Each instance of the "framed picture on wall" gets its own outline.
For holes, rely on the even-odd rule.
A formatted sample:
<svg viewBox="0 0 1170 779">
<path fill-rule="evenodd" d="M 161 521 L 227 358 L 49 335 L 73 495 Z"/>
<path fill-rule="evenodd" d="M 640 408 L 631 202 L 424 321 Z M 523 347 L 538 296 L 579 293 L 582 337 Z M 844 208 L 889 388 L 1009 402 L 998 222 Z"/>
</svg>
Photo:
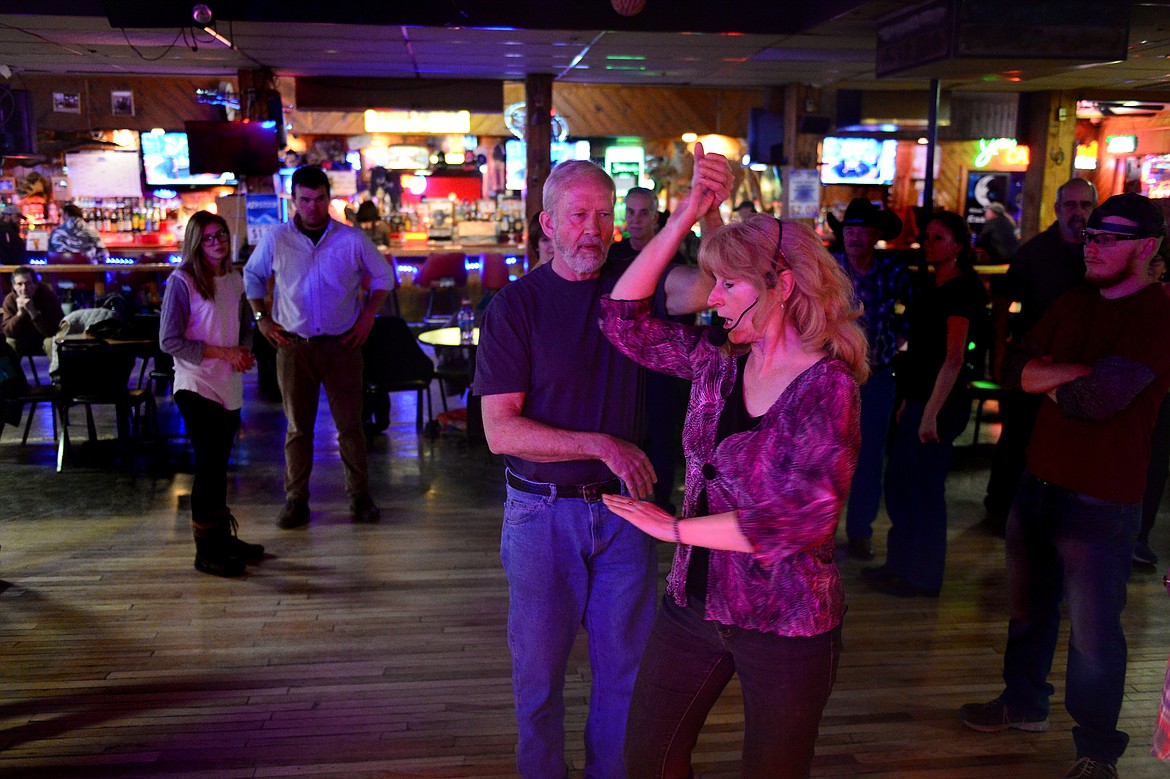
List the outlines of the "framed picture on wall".
<svg viewBox="0 0 1170 779">
<path fill-rule="evenodd" d="M 133 117 L 135 112 L 133 92 L 129 91 L 111 91 L 111 112 L 113 116 L 124 116 Z"/>
<path fill-rule="evenodd" d="M 70 93 L 54 92 L 52 95 L 52 112 L 80 114 L 80 93 Z"/>
</svg>

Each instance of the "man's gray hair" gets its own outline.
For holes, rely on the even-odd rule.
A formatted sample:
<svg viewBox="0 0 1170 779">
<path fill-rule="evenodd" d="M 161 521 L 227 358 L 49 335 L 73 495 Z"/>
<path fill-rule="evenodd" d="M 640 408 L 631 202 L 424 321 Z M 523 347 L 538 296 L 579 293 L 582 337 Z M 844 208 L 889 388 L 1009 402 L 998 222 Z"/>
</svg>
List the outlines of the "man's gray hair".
<svg viewBox="0 0 1170 779">
<path fill-rule="evenodd" d="M 566 191 L 579 181 L 589 179 L 599 182 L 608 188 L 616 202 L 616 191 L 612 178 L 601 168 L 588 160 L 568 160 L 557 165 L 546 180 L 543 189 L 543 209 L 555 215 L 561 199 Z"/>
</svg>

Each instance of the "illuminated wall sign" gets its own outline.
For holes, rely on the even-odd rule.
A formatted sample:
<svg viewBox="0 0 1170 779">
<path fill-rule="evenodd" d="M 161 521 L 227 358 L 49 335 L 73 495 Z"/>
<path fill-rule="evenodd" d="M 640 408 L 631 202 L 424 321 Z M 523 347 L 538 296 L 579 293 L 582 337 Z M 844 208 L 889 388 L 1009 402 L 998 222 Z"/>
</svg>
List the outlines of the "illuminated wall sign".
<svg viewBox="0 0 1170 779">
<path fill-rule="evenodd" d="M 641 185 L 644 171 L 645 152 L 642 146 L 608 146 L 605 151 L 605 169 L 614 180 L 618 197 L 623 197 L 630 188 Z"/>
<path fill-rule="evenodd" d="M 1094 140 L 1087 144 L 1077 144 L 1074 160 L 1074 168 L 1078 170 L 1095 170 L 1097 167 L 1097 159 L 1099 147 L 1098 142 Z"/>
<path fill-rule="evenodd" d="M 1029 151 L 1027 146 L 1018 144 L 1015 139 L 1003 138 L 979 139 L 978 144 L 978 151 L 973 161 L 973 167 L 980 168 L 986 167 L 994 161 L 999 161 L 1001 165 L 1013 167 L 1027 167 L 1029 160 Z"/>
<path fill-rule="evenodd" d="M 1106 152 L 1112 154 L 1130 154 L 1136 152 L 1137 142 L 1136 135 L 1122 135 L 1118 136 L 1106 136 Z"/>
<path fill-rule="evenodd" d="M 470 111 L 445 112 L 441 111 L 430 112 L 420 111 L 386 111 L 366 110 L 364 114 L 365 131 L 402 134 L 470 134 Z"/>
</svg>

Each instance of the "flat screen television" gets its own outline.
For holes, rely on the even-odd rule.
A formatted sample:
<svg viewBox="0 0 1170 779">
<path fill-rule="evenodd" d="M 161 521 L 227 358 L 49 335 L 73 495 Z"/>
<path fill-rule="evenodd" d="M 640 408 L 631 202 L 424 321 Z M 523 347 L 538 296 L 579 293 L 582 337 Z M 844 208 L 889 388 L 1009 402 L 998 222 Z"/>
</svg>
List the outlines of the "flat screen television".
<svg viewBox="0 0 1170 779">
<path fill-rule="evenodd" d="M 522 191 L 526 185 L 526 146 L 524 140 L 510 139 L 505 142 L 505 153 L 506 189 Z M 576 159 L 590 159 L 590 143 L 583 140 L 573 142 L 552 141 L 550 145 L 550 157 L 553 168 L 562 161 Z"/>
<path fill-rule="evenodd" d="M 187 121 L 185 125 L 190 152 L 191 171 L 195 173 L 221 173 L 229 170 L 238 176 L 249 175 L 271 175 L 276 173 L 280 166 L 278 137 L 276 123 L 272 121 L 238 122 Z"/>
<path fill-rule="evenodd" d="M 234 175 L 220 171 L 214 174 L 196 174 L 191 171 L 189 155 L 188 139 L 186 132 L 141 132 L 139 138 L 146 184 L 153 187 L 232 185 L 236 183 Z"/>
<path fill-rule="evenodd" d="M 821 167 L 821 180 L 822 184 L 889 185 L 894 182 L 897 141 L 858 137 L 826 137 L 822 144 Z"/>
</svg>

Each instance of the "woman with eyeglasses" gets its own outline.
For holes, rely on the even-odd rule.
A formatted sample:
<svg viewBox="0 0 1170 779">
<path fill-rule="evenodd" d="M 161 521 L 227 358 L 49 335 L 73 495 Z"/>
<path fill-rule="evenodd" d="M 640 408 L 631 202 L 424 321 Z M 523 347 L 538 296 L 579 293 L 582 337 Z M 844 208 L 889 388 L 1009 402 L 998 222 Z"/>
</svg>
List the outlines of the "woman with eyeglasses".
<svg viewBox="0 0 1170 779">
<path fill-rule="evenodd" d="M 180 265 L 169 278 L 163 300 L 160 331 L 160 348 L 175 358 L 174 395 L 194 450 L 195 472 L 191 496 L 192 525 L 196 549 L 194 567 L 201 572 L 226 577 L 243 575 L 246 563 L 261 559 L 264 546 L 243 542 L 236 534 L 237 522 L 227 506 L 227 470 L 234 439 L 239 428 L 242 399 L 242 373 L 252 368 L 250 312 L 245 300 L 242 276 L 232 265 L 230 235 L 224 218 L 206 211 L 198 211 L 187 222 Z"/>
<path fill-rule="evenodd" d="M 887 557 L 885 565 L 863 569 L 861 575 L 879 589 L 896 596 L 937 596 L 942 587 L 946 553 L 947 520 L 945 487 L 954 441 L 969 421 L 971 401 L 964 375 L 967 346 L 978 324 L 986 318 L 987 294 L 972 265 L 971 232 L 963 216 L 949 211 L 934 212 L 923 233 L 924 258 L 933 271 L 933 283 L 915 297 L 915 305 L 910 314 L 905 358 L 896 371 L 902 403 L 896 414 L 896 427 L 885 475 L 885 499 L 892 526 L 887 536 Z"/>
<path fill-rule="evenodd" d="M 609 508 L 654 538 L 677 544 L 668 586 L 639 669 L 628 721 L 625 754 L 629 777 L 690 777 L 691 753 L 705 718 L 734 674 L 739 676 L 745 711 L 742 775 L 746 777 L 809 777 L 820 718 L 835 680 L 844 610 L 843 588 L 834 558 L 836 527 L 848 492 L 860 442 L 858 382 L 867 377 L 866 340 L 856 320 L 851 283 L 812 230 L 796 222 L 753 214 L 702 237 L 699 262 L 715 283 L 708 300 L 725 323 L 714 331 L 650 317 L 650 297 L 686 228 L 711 206 L 712 196 L 696 188 L 641 253 L 602 304 L 602 331 L 624 354 L 652 369 L 694 382 L 685 423 L 686 483 L 682 520 L 649 503 L 617 495 L 603 498 Z"/>
</svg>

